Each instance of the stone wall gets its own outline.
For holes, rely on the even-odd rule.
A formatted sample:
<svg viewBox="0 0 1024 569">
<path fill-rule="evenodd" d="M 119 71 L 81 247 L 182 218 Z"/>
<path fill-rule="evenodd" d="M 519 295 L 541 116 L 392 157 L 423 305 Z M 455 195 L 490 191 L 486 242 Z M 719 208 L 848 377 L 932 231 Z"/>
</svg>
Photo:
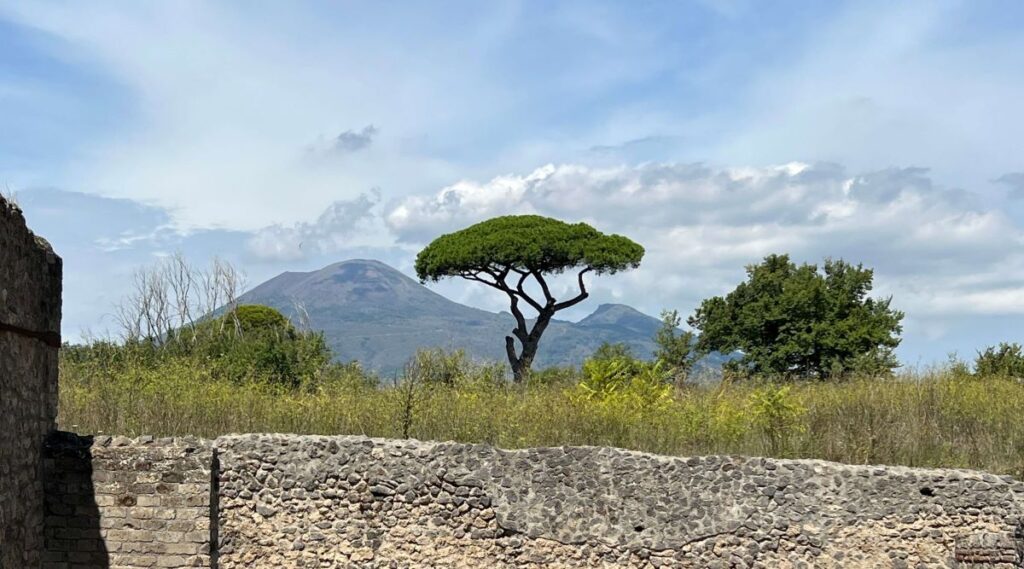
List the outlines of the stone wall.
<svg viewBox="0 0 1024 569">
<path fill-rule="evenodd" d="M 55 426 L 57 395 L 57 352 L 60 344 L 61 292 L 61 260 L 44 241 L 28 230 L 20 210 L 0 197 L 0 568 L 38 567 L 43 541 L 42 445 L 45 437 Z"/>
<path fill-rule="evenodd" d="M 218 438 L 220 566 L 225 569 L 248 567 L 844 567 L 1020 567 L 1024 485 L 1011 479 L 977 472 L 842 465 L 819 461 L 795 461 L 732 457 L 671 458 L 605 448 L 561 448 L 506 451 L 483 446 L 341 437 L 249 435 Z"/>
<path fill-rule="evenodd" d="M 81 437 L 68 433 L 59 433 L 49 439 L 46 448 L 46 550 L 44 567 L 117 567 L 127 569 L 157 567 L 210 567 L 211 514 L 213 451 L 210 442 L 193 439 L 167 439 L 111 437 Z"/>
</svg>

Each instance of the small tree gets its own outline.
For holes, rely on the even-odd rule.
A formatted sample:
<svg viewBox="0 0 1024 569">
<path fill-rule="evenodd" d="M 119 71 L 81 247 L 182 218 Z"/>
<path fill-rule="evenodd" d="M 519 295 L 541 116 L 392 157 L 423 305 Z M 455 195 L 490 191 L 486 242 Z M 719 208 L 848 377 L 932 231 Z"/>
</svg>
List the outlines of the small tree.
<svg viewBox="0 0 1024 569">
<path fill-rule="evenodd" d="M 589 297 L 584 281 L 585 273 L 608 274 L 639 266 L 645 250 L 640 245 L 621 235 L 605 235 L 585 223 L 572 224 L 536 215 L 498 217 L 437 238 L 418 254 L 415 265 L 416 272 L 422 282 L 437 281 L 446 277 L 458 277 L 482 283 L 507 294 L 516 324 L 511 335 L 505 338 L 506 353 L 516 382 L 523 381 L 530 369 L 537 352 L 541 336 L 556 313 L 576 305 Z M 578 293 L 560 303 L 555 297 L 545 275 L 558 274 L 572 269 L 580 269 L 577 275 Z M 519 303 L 524 303 L 537 313 L 531 326 Z M 526 291 L 529 284 L 540 290 L 541 298 Z M 518 338 L 520 346 L 517 353 L 515 342 Z"/>
<path fill-rule="evenodd" d="M 271 307 L 260 305 L 241 305 L 220 316 L 202 321 L 196 327 L 197 343 L 171 344 L 166 349 L 178 349 L 181 353 L 195 355 L 210 363 L 228 378 L 243 379 L 254 373 L 278 383 L 295 387 L 306 381 L 317 379 L 320 373 L 331 360 L 332 355 L 322 332 L 298 331 L 283 314 Z"/>
<path fill-rule="evenodd" d="M 992 376 L 1018 378 L 1024 378 L 1024 352 L 1020 344 L 1003 342 L 996 347 L 991 346 L 979 353 L 975 361 L 975 374 L 985 377 Z"/>
<path fill-rule="evenodd" d="M 903 313 L 890 308 L 891 299 L 872 299 L 867 296 L 872 287 L 873 272 L 859 265 L 853 266 L 843 261 L 826 260 L 821 273 L 815 265 L 805 264 L 799 267 L 790 261 L 788 255 L 770 255 L 760 264 L 747 266 L 748 279 L 724 297 L 706 299 L 687 322 L 699 332 L 698 349 L 702 354 L 715 350 L 724 353 L 740 350 L 744 356 L 735 364 L 749 372 L 822 378 L 860 368 L 871 368 L 864 358 L 875 358 L 875 365 L 891 368 L 898 364 L 890 351 L 898 345 Z"/>
<path fill-rule="evenodd" d="M 657 332 L 654 339 L 657 347 L 653 355 L 657 361 L 662 361 L 672 375 L 678 379 L 682 379 L 689 375 L 695 362 L 695 355 L 694 334 L 690 331 L 679 331 L 681 320 L 676 310 L 665 310 L 661 313 L 662 325 Z"/>
</svg>

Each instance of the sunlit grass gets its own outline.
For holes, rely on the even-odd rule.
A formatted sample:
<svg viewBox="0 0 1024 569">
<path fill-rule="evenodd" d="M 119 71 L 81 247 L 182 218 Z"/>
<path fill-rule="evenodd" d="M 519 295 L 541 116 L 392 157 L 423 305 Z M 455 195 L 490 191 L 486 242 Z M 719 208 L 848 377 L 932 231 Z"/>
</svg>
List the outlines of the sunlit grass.
<svg viewBox="0 0 1024 569">
<path fill-rule="evenodd" d="M 96 362 L 62 362 L 59 427 L 85 434 L 218 436 L 225 433 L 268 432 L 360 435 L 458 441 L 486 443 L 508 448 L 571 445 L 613 446 L 671 455 L 736 454 L 829 459 L 840 462 L 971 468 L 1024 475 L 1024 385 L 1010 378 L 977 378 L 947 370 L 910 373 L 894 379 L 856 379 L 839 382 L 794 383 L 783 386 L 749 380 L 673 390 L 667 400 L 645 406 L 623 398 L 584 398 L 572 379 L 520 388 L 473 377 L 473 371 L 451 384 L 371 387 L 357 371 L 330 374 L 312 387 L 290 390 L 254 380 L 238 382 L 221 380 L 192 360 L 171 358 L 147 366 Z"/>
</svg>

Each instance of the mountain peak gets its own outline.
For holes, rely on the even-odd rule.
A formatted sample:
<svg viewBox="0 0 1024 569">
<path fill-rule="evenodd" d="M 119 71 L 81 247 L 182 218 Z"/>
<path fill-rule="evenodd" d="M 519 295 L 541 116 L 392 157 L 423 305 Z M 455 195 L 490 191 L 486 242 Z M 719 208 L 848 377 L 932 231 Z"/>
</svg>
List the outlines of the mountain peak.
<svg viewBox="0 0 1024 569">
<path fill-rule="evenodd" d="M 350 259 L 348 260 L 340 261 L 327 266 L 319 271 L 327 271 L 347 267 L 370 267 L 389 271 L 400 272 L 396 269 L 381 261 L 372 259 Z"/>
<path fill-rule="evenodd" d="M 616 303 L 602 303 L 588 316 L 583 320 L 594 319 L 600 319 L 628 317 L 638 315 L 647 316 L 630 306 Z"/>
<path fill-rule="evenodd" d="M 586 327 L 623 327 L 638 331 L 649 331 L 652 327 L 652 322 L 656 322 L 655 319 L 627 305 L 610 303 L 606 303 L 598 306 L 596 310 L 577 324 Z"/>
</svg>

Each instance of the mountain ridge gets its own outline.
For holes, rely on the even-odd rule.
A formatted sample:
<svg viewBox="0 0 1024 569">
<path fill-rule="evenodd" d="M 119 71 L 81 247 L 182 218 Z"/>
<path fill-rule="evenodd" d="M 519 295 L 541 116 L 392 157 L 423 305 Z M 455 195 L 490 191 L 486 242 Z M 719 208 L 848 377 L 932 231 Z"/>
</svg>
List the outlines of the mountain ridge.
<svg viewBox="0 0 1024 569">
<path fill-rule="evenodd" d="M 457 303 L 433 291 L 402 272 L 380 261 L 371 259 L 351 259 L 330 264 L 318 270 L 304 272 L 286 271 L 262 283 L 240 296 L 239 302 L 270 305 L 293 319 L 306 315 L 311 328 L 323 331 L 328 344 L 341 361 L 357 360 L 369 369 L 386 374 L 397 373 L 418 348 L 466 349 L 472 357 L 505 362 L 504 339 L 515 324 L 509 312 L 495 313 Z M 625 343 L 637 357 L 649 358 L 655 348 L 653 337 L 662 322 L 627 305 L 604 303 L 579 322 L 553 320 L 546 331 L 535 362 L 538 367 L 578 365 L 603 342 Z"/>
</svg>

